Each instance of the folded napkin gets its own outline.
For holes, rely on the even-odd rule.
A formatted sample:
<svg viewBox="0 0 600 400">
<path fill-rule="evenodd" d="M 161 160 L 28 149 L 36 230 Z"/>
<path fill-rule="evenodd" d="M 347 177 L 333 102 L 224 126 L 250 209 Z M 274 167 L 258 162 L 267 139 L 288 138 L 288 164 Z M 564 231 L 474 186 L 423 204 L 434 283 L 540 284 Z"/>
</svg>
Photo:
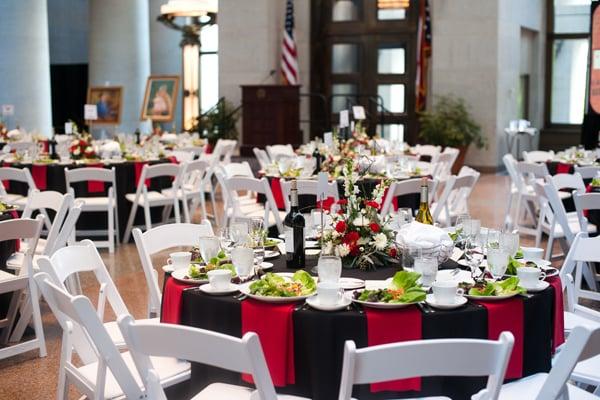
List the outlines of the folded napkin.
<svg viewBox="0 0 600 400">
<path fill-rule="evenodd" d="M 441 244 L 450 246 L 454 243 L 445 230 L 434 226 L 414 221 L 410 223 L 402 226 L 397 235 L 397 241 L 409 247 L 426 248 L 430 248 Z"/>
<path fill-rule="evenodd" d="M 557 166 L 556 171 L 557 174 L 564 173 L 569 174 L 573 173 L 573 166 L 570 164 L 559 162 Z"/>
<path fill-rule="evenodd" d="M 168 277 L 164 287 L 162 302 L 161 319 L 162 323 L 180 324 L 181 322 L 182 299 L 183 291 L 187 288 L 193 287 L 197 285 L 188 285 L 178 281 L 171 277 Z"/>
<path fill-rule="evenodd" d="M 104 182 L 102 181 L 88 181 L 87 183 L 88 189 L 88 193 L 99 193 L 104 192 Z M 88 164 L 87 167 L 92 168 L 103 168 L 104 165 L 101 163 L 97 163 L 95 164 Z"/>
<path fill-rule="evenodd" d="M 122 154 L 121 148 L 120 144 L 116 141 L 112 140 L 110 140 L 105 142 L 105 143 L 101 145 L 99 151 L 102 158 L 106 159 L 110 158 L 114 156 L 121 156 Z"/>
<path fill-rule="evenodd" d="M 554 289 L 554 324 L 553 331 L 554 329 L 552 346 L 553 348 L 553 352 L 561 345 L 565 342 L 564 327 L 564 308 L 563 291 L 561 281 L 557 275 L 556 277 L 548 278 L 547 280 Z"/>
<path fill-rule="evenodd" d="M 10 181 L 8 180 L 4 180 L 3 179 L 2 184 L 7 192 L 10 191 Z M 3 162 L 3 166 L 6 167 L 10 167 L 11 165 L 11 163 L 5 162 Z"/>
<path fill-rule="evenodd" d="M 415 306 L 410 306 L 405 308 L 394 310 L 386 310 L 369 308 L 365 308 L 365 312 L 367 319 L 367 326 L 368 346 L 372 346 L 405 341 L 422 340 L 422 315 L 419 309 Z M 421 391 L 421 377 L 416 377 L 400 380 L 376 383 L 370 385 L 370 391 L 374 393 L 384 391 L 407 391 L 412 390 L 417 391 Z"/>
<path fill-rule="evenodd" d="M 497 340 L 500 334 L 504 331 L 510 331 L 513 335 L 515 339 L 514 345 L 507 369 L 505 379 L 514 379 L 523 377 L 523 361 L 524 339 L 524 308 L 522 298 L 516 297 L 502 301 L 486 302 L 476 302 L 486 308 L 488 316 L 488 340 Z"/>
<path fill-rule="evenodd" d="M 392 200 L 392 202 L 393 210 L 396 211 L 398 210 L 398 199 L 395 195 Z M 389 189 L 389 185 L 387 188 L 386 186 L 384 193 L 381 204 L 385 203 L 388 193 Z"/>
<path fill-rule="evenodd" d="M 331 211 L 331 207 L 335 204 L 335 199 L 332 197 L 327 197 L 327 198 L 323 200 L 322 205 L 320 200 L 316 200 L 316 207 L 317 209 L 321 209 L 327 211 Z"/>
<path fill-rule="evenodd" d="M 258 334 L 263 351 L 271 377 L 275 386 L 280 387 L 295 383 L 294 348 L 294 333 L 292 315 L 293 310 L 296 304 L 278 304 L 268 303 L 247 299 L 242 302 L 241 311 L 242 335 L 248 332 L 254 332 Z M 242 377 L 246 382 L 253 383 L 251 375 L 243 374 Z"/>
<path fill-rule="evenodd" d="M 33 164 L 31 170 L 32 176 L 37 188 L 41 191 L 47 190 L 47 165 L 37 165 Z"/>
<path fill-rule="evenodd" d="M 139 184 L 139 182 L 143 168 L 147 163 L 148 162 L 142 161 L 135 161 L 134 163 L 135 177 L 135 181 L 136 189 Z M 150 179 L 146 179 L 145 183 L 148 188 L 150 185 Z"/>
</svg>

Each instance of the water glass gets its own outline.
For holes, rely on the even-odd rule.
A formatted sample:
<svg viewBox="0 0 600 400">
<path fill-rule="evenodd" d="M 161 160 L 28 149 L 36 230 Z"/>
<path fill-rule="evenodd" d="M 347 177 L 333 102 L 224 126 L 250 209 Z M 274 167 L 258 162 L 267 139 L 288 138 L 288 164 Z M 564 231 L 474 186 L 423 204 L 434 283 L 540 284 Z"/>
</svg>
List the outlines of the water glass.
<svg viewBox="0 0 600 400">
<path fill-rule="evenodd" d="M 323 226 L 325 223 L 324 215 L 321 209 L 312 209 L 311 211 L 311 215 L 310 219 L 313 231 L 313 237 L 318 237 L 320 232 L 321 232 L 321 225 L 323 221 Z"/>
<path fill-rule="evenodd" d="M 221 248 L 226 252 L 224 253 L 229 254 L 234 245 L 234 241 L 229 228 L 228 227 L 224 227 L 219 230 L 219 237 Z"/>
<path fill-rule="evenodd" d="M 212 258 L 216 257 L 220 250 L 220 242 L 218 238 L 213 236 L 201 236 L 199 239 L 199 248 L 201 256 L 204 262 L 208 264 Z"/>
<path fill-rule="evenodd" d="M 263 218 L 257 217 L 253 217 L 250 221 L 250 228 L 249 232 L 250 234 L 253 238 L 258 236 L 259 235 L 263 235 L 263 222 L 264 224 Z"/>
<path fill-rule="evenodd" d="M 342 266 L 342 262 L 340 257 L 336 256 L 321 256 L 318 261 L 318 265 L 317 269 L 319 282 L 331 282 L 335 283 L 338 282 L 341 276 Z"/>
<path fill-rule="evenodd" d="M 500 247 L 500 231 L 492 229 L 488 229 L 486 243 L 486 250 L 493 249 L 499 249 Z"/>
<path fill-rule="evenodd" d="M 241 245 L 245 244 L 248 240 L 249 228 L 247 222 L 232 222 L 230 225 L 230 233 L 235 245 Z"/>
<path fill-rule="evenodd" d="M 479 233 L 481 225 L 481 221 L 477 219 L 472 219 L 471 218 L 463 220 L 463 232 L 466 238 L 472 241 L 474 240 Z"/>
<path fill-rule="evenodd" d="M 254 262 L 254 253 L 253 249 L 246 247 L 235 247 L 231 252 L 231 256 L 233 265 L 236 270 L 237 275 L 243 280 L 247 279 L 253 272 Z"/>
<path fill-rule="evenodd" d="M 503 277 L 506 271 L 508 264 L 508 259 L 509 255 L 503 248 L 497 249 L 489 248 L 487 258 L 488 268 L 490 272 L 495 279 L 499 279 Z"/>
<path fill-rule="evenodd" d="M 519 237 L 518 233 L 502 232 L 500 235 L 500 240 L 499 244 L 501 249 L 503 249 L 509 256 L 514 257 L 518 250 L 519 246 Z"/>
<path fill-rule="evenodd" d="M 435 280 L 437 275 L 438 269 L 438 263 L 436 258 L 433 258 L 421 256 L 414 259 L 414 271 L 421 274 L 421 284 L 424 286 L 431 286 Z"/>
</svg>

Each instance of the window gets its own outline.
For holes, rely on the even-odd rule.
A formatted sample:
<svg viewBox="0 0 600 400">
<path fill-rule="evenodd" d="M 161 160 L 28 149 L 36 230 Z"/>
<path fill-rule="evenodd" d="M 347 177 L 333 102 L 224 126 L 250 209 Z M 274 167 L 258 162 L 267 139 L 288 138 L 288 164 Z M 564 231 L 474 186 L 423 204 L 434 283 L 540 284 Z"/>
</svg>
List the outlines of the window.
<svg viewBox="0 0 600 400">
<path fill-rule="evenodd" d="M 378 74 L 405 74 L 405 49 L 402 47 L 380 47 L 378 51 Z"/>
<path fill-rule="evenodd" d="M 355 21 L 359 19 L 359 15 L 360 7 L 362 0 L 335 0 L 332 10 L 332 20 L 335 22 L 351 21 Z"/>
<path fill-rule="evenodd" d="M 358 72 L 358 46 L 354 44 L 334 44 L 332 47 L 332 73 L 337 74 L 349 74 Z"/>
<path fill-rule="evenodd" d="M 589 43 L 590 13 L 591 0 L 549 0 L 548 57 L 547 63 L 549 72 L 547 78 L 549 82 L 547 86 L 550 91 L 549 102 L 546 115 L 547 125 L 578 125 L 582 123 L 586 105 L 586 97 Z"/>
<path fill-rule="evenodd" d="M 410 5 L 410 0 L 378 0 L 377 5 L 377 16 L 378 20 L 401 20 L 406 18 L 406 11 Z"/>
<path fill-rule="evenodd" d="M 200 101 L 202 112 L 206 112 L 216 104 L 219 99 L 218 58 L 218 25 L 214 24 L 206 27 L 202 29 L 200 38 L 201 40 L 200 65 Z"/>
</svg>

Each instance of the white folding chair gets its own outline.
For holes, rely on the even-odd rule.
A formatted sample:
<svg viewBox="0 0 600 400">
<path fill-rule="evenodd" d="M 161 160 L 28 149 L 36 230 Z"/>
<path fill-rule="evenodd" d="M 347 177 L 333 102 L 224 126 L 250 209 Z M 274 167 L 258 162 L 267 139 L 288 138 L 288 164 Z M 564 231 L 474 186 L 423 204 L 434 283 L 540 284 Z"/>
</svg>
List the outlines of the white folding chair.
<svg viewBox="0 0 600 400">
<path fill-rule="evenodd" d="M 265 222 L 265 227 L 275 226 L 279 233 L 283 233 L 283 227 L 282 220 L 284 217 L 285 213 L 279 211 L 275 202 L 268 180 L 264 177 L 260 179 L 255 178 L 235 176 L 236 177 L 226 178 L 223 180 L 228 199 L 224 213 L 224 220 L 226 225 L 229 221 L 242 220 L 246 220 L 255 217 L 263 217 Z M 241 204 L 236 199 L 249 191 L 264 195 L 266 200 L 263 206 L 247 210 L 243 209 Z"/>
<path fill-rule="evenodd" d="M 24 266 L 20 270 L 17 276 L 0 270 L 0 293 L 13 293 L 5 319 L 0 320 L 0 327 L 3 328 L 0 337 L 0 344 L 5 345 L 18 342 L 22 339 L 22 333 L 12 329 L 21 325 L 26 326 L 32 319 L 35 333 L 35 338 L 0 349 L 0 360 L 39 348 L 39 356 L 44 358 L 47 354 L 39 303 L 39 297 L 33 277 L 33 267 L 32 262 L 33 252 L 36 247 L 43 224 L 44 217 L 40 215 L 35 219 L 22 218 L 0 222 L 0 242 L 12 240 L 27 240 L 29 246 L 24 256 Z M 21 318 L 16 319 L 18 310 Z M 22 292 L 26 292 L 23 299 Z"/>
<path fill-rule="evenodd" d="M 192 224 L 186 223 L 162 225 L 151 229 L 143 233 L 137 227 L 133 231 L 133 236 L 146 280 L 149 298 L 148 305 L 148 317 L 160 316 L 162 295 L 158 282 L 158 272 L 152 262 L 152 256 L 167 249 L 180 246 L 187 246 L 189 247 L 197 245 L 200 236 L 213 236 L 213 231 L 209 222 L 206 220 L 201 224 Z"/>
<path fill-rule="evenodd" d="M 556 357 L 549 373 L 539 373 L 502 385 L 499 400 L 553 400 L 557 399 L 564 400 L 597 400 L 598 397 L 568 382 L 578 362 L 585 363 L 600 353 L 600 330 L 582 326 L 576 326 L 570 334 L 566 343 Z"/>
<path fill-rule="evenodd" d="M 53 282 L 48 274 L 42 272 L 35 275 L 35 280 L 45 299 L 63 330 L 61 349 L 61 357 L 57 389 L 57 399 L 61 400 L 66 398 L 69 384 L 73 384 L 84 395 L 92 399 L 115 399 L 119 398 L 136 399 L 145 399 L 143 381 L 137 372 L 132 355 L 129 351 L 121 353 L 112 341 L 89 299 L 84 296 L 73 296 Z M 190 364 L 173 358 L 157 357 L 152 360 L 157 367 L 158 381 L 166 387 L 190 379 Z M 78 357 L 79 361 L 74 360 L 74 351 Z"/>
<path fill-rule="evenodd" d="M 259 163 L 260 167 L 263 171 L 267 169 L 268 165 L 272 163 L 266 151 L 258 148 L 254 146 L 253 151 L 253 152 L 256 158 Z"/>
<path fill-rule="evenodd" d="M 381 208 L 380 215 L 383 218 L 393 211 L 392 206 L 392 202 L 394 197 L 411 194 L 420 194 L 421 190 L 421 178 L 415 178 L 402 181 L 396 181 L 391 184 Z M 428 193 L 433 194 L 436 188 L 436 181 L 429 179 L 428 182 Z M 428 200 L 431 204 L 432 201 L 432 195 L 430 195 Z"/>
<path fill-rule="evenodd" d="M 553 159 L 555 155 L 553 151 L 541 151 L 538 150 L 534 151 L 522 151 L 523 160 L 528 163 L 544 163 Z"/>
<path fill-rule="evenodd" d="M 503 332 L 497 341 L 477 339 L 440 339 L 413 341 L 387 344 L 357 349 L 353 341 L 346 341 L 344 349 L 344 358 L 339 396 L 338 400 L 350 400 L 353 385 L 374 383 L 414 377 L 443 376 L 488 376 L 487 385 L 478 395 L 480 399 L 493 400 L 497 399 L 505 374 L 514 341 L 513 335 L 509 332 Z M 468 353 L 473 357 L 464 357 Z"/>
<path fill-rule="evenodd" d="M 291 144 L 281 145 L 283 144 L 276 144 L 274 145 L 269 145 L 265 146 L 266 151 L 269 156 L 270 160 L 275 161 L 279 160 L 280 157 L 295 157 L 296 155 L 293 148 Z"/>
<path fill-rule="evenodd" d="M 520 234 L 535 236 L 537 231 L 538 217 L 536 209 L 539 205 L 533 187 L 535 182 L 544 180 L 545 177 L 549 175 L 546 164 L 540 164 L 514 161 L 514 166 L 517 177 L 516 183 L 518 191 L 517 201 L 514 219 L 514 228 L 518 229 Z M 530 219 L 530 225 L 526 226 L 528 215 Z"/>
<path fill-rule="evenodd" d="M 467 203 L 470 194 L 480 174 L 475 175 L 451 176 L 446 179 L 444 189 L 440 197 L 438 202 L 434 202 L 431 207 L 433 211 L 432 216 L 434 220 L 444 226 L 451 226 L 455 221 L 459 214 L 467 212 L 468 208 L 465 210 L 463 204 Z"/>
<path fill-rule="evenodd" d="M 195 155 L 196 154 L 192 151 L 188 151 L 181 149 L 177 149 L 179 150 L 173 150 L 168 154 L 171 156 L 175 157 L 176 160 L 180 163 L 190 162 L 194 159 Z"/>
<path fill-rule="evenodd" d="M 144 211 L 145 225 L 147 230 L 152 228 L 150 208 L 159 206 L 161 207 L 174 206 L 175 220 L 178 224 L 180 221 L 179 201 L 177 195 L 180 186 L 181 172 L 181 165 L 171 164 L 159 164 L 154 166 L 144 165 L 138 184 L 136 192 L 126 194 L 125 197 L 132 205 L 123 240 L 124 243 L 128 243 L 138 207 L 142 206 Z M 171 192 L 166 193 L 155 191 L 148 191 L 146 184 L 146 179 L 158 178 L 156 177 L 169 177 L 173 178 Z M 163 224 L 168 216 L 163 214 Z"/>
<path fill-rule="evenodd" d="M 429 156 L 430 158 L 430 162 L 434 164 L 437 160 L 438 155 L 441 153 L 441 146 L 427 145 L 421 145 L 417 144 L 414 148 L 414 150 L 418 155 L 423 156 Z"/>
<path fill-rule="evenodd" d="M 30 193 L 37 188 L 30 171 L 28 168 L 23 168 L 1 167 L 0 170 L 0 199 L 9 204 L 17 206 L 19 210 L 23 210 L 27 202 L 27 199 Z M 12 193 L 3 186 L 3 181 L 12 181 L 24 183 L 28 185 L 28 195 L 26 196 L 19 194 Z"/>
<path fill-rule="evenodd" d="M 160 382 L 157 363 L 152 360 L 151 356 L 170 357 L 187 360 L 236 372 L 251 374 L 257 389 L 221 383 L 212 383 L 192 398 L 196 400 L 241 399 L 280 400 L 300 400 L 300 397 L 276 394 L 258 336 L 253 332 L 246 333 L 241 339 L 219 333 L 197 328 L 170 324 L 150 324 L 134 320 L 130 315 L 119 316 L 119 323 L 134 359 L 139 375 L 143 377 L 148 396 L 153 399 L 162 400 L 167 399 Z M 166 342 L 164 338 L 171 339 Z"/>
<path fill-rule="evenodd" d="M 442 154 L 451 154 L 453 157 L 451 161 L 450 162 L 450 171 L 452 171 L 452 166 L 453 168 L 454 164 L 458 158 L 460 151 L 458 148 L 450 147 L 445 147 L 443 151 L 442 150 Z"/>
<path fill-rule="evenodd" d="M 114 166 L 110 169 L 98 168 L 83 168 L 71 169 L 65 168 L 65 178 L 68 191 L 73 195 L 75 199 L 83 201 L 82 212 L 107 212 L 107 230 L 76 231 L 76 233 L 93 236 L 102 235 L 107 235 L 107 241 L 94 241 L 95 245 L 99 247 L 108 247 L 110 254 L 114 253 L 115 241 L 118 242 L 120 237 L 117 201 L 116 174 Z M 107 196 L 93 197 L 75 197 L 75 192 L 72 183 L 87 181 L 92 181 L 105 182 L 109 184 Z"/>
<path fill-rule="evenodd" d="M 509 193 L 505 215 L 504 225 L 505 229 L 511 229 L 517 222 L 513 216 L 514 213 L 518 215 L 519 210 L 513 211 L 516 206 L 520 204 L 520 196 L 522 192 L 526 192 L 529 196 L 533 194 L 533 188 L 527 188 L 516 169 L 516 160 L 510 153 L 504 155 L 502 159 L 510 178 Z"/>
<path fill-rule="evenodd" d="M 190 224 L 199 204 L 201 207 L 201 220 L 207 219 L 205 196 L 203 186 L 207 172 L 209 167 L 207 162 L 203 160 L 194 160 L 182 164 L 181 179 L 180 189 L 178 195 L 178 199 L 183 203 L 184 221 Z M 162 193 L 166 195 L 171 195 L 172 188 L 162 189 Z"/>
<path fill-rule="evenodd" d="M 596 176 L 597 178 L 600 173 L 600 166 L 581 166 L 575 165 L 574 168 L 574 172 L 580 174 L 582 178 L 586 180 L 595 178 Z"/>
<path fill-rule="evenodd" d="M 318 190 L 318 182 L 314 180 L 300 180 L 296 180 L 298 195 L 312 195 L 316 197 L 316 202 L 320 202 Z M 339 196 L 337 181 L 328 182 L 323 200 L 331 197 L 335 200 L 334 204 L 338 204 Z M 287 181 L 281 180 L 280 182 L 286 210 L 289 214 L 290 208 L 291 181 Z"/>
<path fill-rule="evenodd" d="M 114 283 L 101 257 L 92 241 L 86 240 L 79 243 L 59 249 L 51 257 L 43 256 L 36 261 L 40 270 L 48 274 L 52 279 L 54 284 L 74 295 L 81 294 L 67 289 L 66 281 L 82 272 L 89 272 L 93 273 L 99 286 L 99 290 L 97 306 L 97 316 L 103 321 L 107 301 L 115 315 L 130 314 Z M 104 326 L 115 345 L 120 348 L 126 346 L 116 320 L 104 322 Z M 147 321 L 158 323 L 158 318 Z"/>
</svg>

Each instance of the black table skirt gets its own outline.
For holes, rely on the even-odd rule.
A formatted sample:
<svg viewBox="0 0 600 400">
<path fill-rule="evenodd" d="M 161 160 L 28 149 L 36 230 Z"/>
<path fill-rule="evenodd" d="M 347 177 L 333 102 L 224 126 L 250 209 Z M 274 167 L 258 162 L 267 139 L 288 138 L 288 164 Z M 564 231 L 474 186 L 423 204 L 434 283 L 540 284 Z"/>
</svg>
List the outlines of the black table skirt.
<svg viewBox="0 0 600 400">
<path fill-rule="evenodd" d="M 366 315 L 357 311 L 322 312 L 308 308 L 293 311 L 293 318 L 295 346 L 295 384 L 278 388 L 278 392 L 303 396 L 318 400 L 337 399 L 343 359 L 343 347 L 345 340 L 354 340 L 358 348 L 367 347 L 367 334 Z M 551 366 L 551 346 L 553 321 L 554 293 L 551 287 L 529 298 L 524 298 L 524 355 L 523 375 L 527 376 L 539 372 L 547 372 Z M 182 324 L 201 328 L 241 337 L 241 302 L 230 295 L 219 297 L 206 295 L 197 290 L 183 291 L 182 306 Z M 482 306 L 469 302 L 464 308 L 450 311 L 438 311 L 422 314 L 422 335 L 424 339 L 445 338 L 476 338 L 487 339 L 487 310 Z M 353 396 L 362 399 L 379 399 L 445 395 L 455 399 L 467 399 L 486 385 L 486 378 L 440 377 L 422 378 L 422 392 L 371 393 L 368 385 L 355 386 Z M 192 363 L 191 392 L 197 392 L 210 383 L 219 382 L 246 385 L 241 379 L 239 374 L 200 364 Z M 344 270 L 342 275 L 367 279 L 384 279 L 396 272 L 391 268 L 383 268 L 368 273 L 355 270 Z M 286 271 L 284 259 L 276 259 L 274 271 Z M 442 268 L 453 268 L 458 264 L 448 261 Z M 315 264 L 316 259 L 309 259 L 307 270 Z"/>
<path fill-rule="evenodd" d="M 119 163 L 106 165 L 103 168 L 110 168 L 115 167 L 116 181 L 117 205 L 119 220 L 119 226 L 121 237 L 124 233 L 132 203 L 126 200 L 125 195 L 136 191 L 135 169 L 134 162 Z M 82 168 L 86 165 L 55 165 L 47 165 L 47 184 L 46 189 L 66 193 L 66 186 L 64 168 Z M 100 230 L 107 229 L 107 214 L 100 212 L 86 212 L 81 214 L 77 226 L 77 230 Z M 108 184 L 104 192 L 89 193 L 87 182 L 80 182 L 73 185 L 76 197 L 98 197 L 107 196 Z M 171 179 L 167 177 L 151 179 L 149 190 L 159 190 L 170 187 L 172 183 Z M 10 192 L 26 195 L 28 188 L 26 184 L 12 181 L 10 185 Z M 152 207 L 152 221 L 159 221 L 162 215 L 162 207 Z M 138 208 L 134 225 L 144 224 L 143 208 Z M 11 164 L 10 167 L 31 169 L 32 164 Z M 166 158 L 162 160 L 147 162 L 151 165 L 172 162 Z"/>
</svg>

